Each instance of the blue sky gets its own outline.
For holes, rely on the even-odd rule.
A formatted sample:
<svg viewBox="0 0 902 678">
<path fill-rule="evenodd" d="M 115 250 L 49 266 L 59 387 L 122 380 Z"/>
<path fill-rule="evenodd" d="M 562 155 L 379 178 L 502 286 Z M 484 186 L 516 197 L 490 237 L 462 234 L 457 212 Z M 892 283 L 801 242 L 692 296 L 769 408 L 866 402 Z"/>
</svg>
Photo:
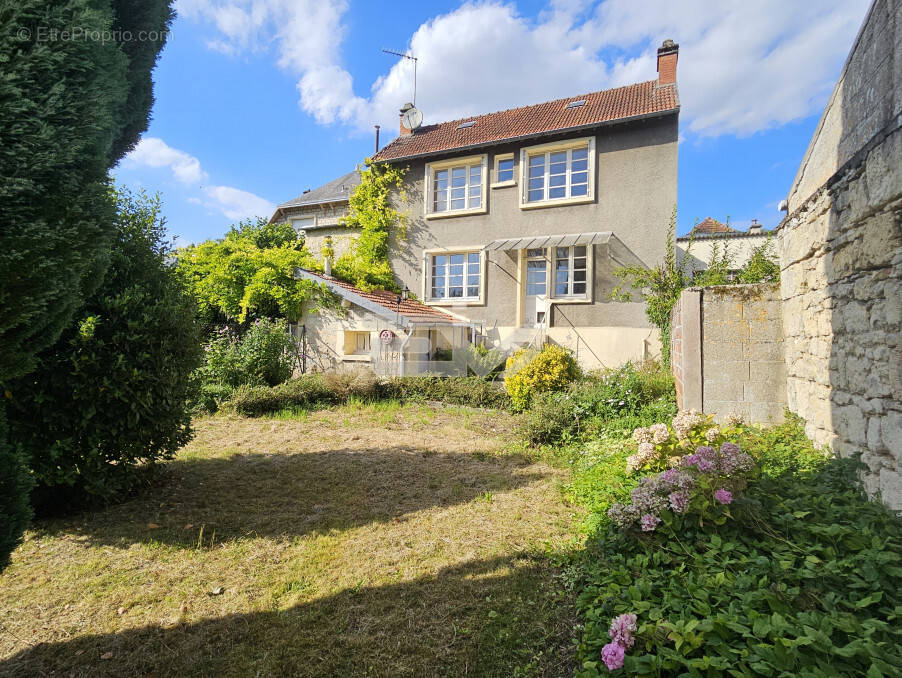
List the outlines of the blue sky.
<svg viewBox="0 0 902 678">
<path fill-rule="evenodd" d="M 138 148 L 114 172 L 120 185 L 162 193 L 169 229 L 183 244 L 221 236 L 233 222 L 256 213 L 268 217 L 273 207 L 350 170 L 373 150 L 373 124 L 381 123 L 383 145 L 397 132 L 397 108 L 412 96 L 410 65 L 380 52 L 383 47 L 411 51 L 419 57 L 417 105 L 430 123 L 655 78 L 655 48 L 668 36 L 681 44 L 678 71 L 682 105 L 679 159 L 679 233 L 688 232 L 695 220 L 709 215 L 744 228 L 754 217 L 770 228 L 781 219 L 776 205 L 785 195 L 867 8 L 868 0 L 826 0 L 816 3 L 769 0 L 711 3 L 707 0 L 559 0 L 548 2 L 432 2 L 410 3 L 340 0 L 176 0 L 178 15 L 155 73 L 155 101 L 151 124 Z"/>
</svg>

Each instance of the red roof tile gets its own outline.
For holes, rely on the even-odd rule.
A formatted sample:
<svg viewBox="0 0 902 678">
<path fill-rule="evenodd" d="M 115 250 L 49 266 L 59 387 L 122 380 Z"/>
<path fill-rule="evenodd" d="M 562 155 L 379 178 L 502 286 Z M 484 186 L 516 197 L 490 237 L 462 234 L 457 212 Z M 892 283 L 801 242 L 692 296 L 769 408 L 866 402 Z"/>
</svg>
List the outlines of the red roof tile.
<svg viewBox="0 0 902 678">
<path fill-rule="evenodd" d="M 333 277 L 328 277 L 303 269 L 306 274 L 320 279 L 324 282 L 344 289 L 379 305 L 393 313 L 399 313 L 411 322 L 443 322 L 464 323 L 464 321 L 438 309 L 427 305 L 413 299 L 409 299 L 402 301 L 399 308 L 397 301 L 399 294 L 386 290 L 365 291 L 349 283 Z"/>
<path fill-rule="evenodd" d="M 698 234 L 712 234 L 735 233 L 739 233 L 736 230 L 710 217 L 707 217 L 693 228 L 693 233 Z"/>
<path fill-rule="evenodd" d="M 431 125 L 424 125 L 410 134 L 397 137 L 374 156 L 374 160 L 381 161 L 394 160 L 465 148 L 470 146 L 497 143 L 502 141 L 589 126 L 632 117 L 677 111 L 679 107 L 678 94 L 675 86 L 656 87 L 657 80 L 576 96 L 544 103 Z M 567 108 L 568 102 L 585 100 L 585 105 Z M 474 125 L 459 130 L 459 124 L 465 121 L 475 121 Z"/>
</svg>

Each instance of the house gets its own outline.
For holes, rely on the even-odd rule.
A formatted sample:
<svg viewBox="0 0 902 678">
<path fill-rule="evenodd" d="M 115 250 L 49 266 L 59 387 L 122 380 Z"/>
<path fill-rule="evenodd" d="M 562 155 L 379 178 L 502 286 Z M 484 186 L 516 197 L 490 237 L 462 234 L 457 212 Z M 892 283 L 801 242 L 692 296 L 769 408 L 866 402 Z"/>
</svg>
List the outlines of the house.
<svg viewBox="0 0 902 678">
<path fill-rule="evenodd" d="M 323 285 L 341 299 L 341 311 L 323 310 L 307 315 L 298 329 L 306 370 L 323 371 L 342 367 L 366 365 L 380 374 L 401 376 L 429 372 L 449 375 L 466 374 L 466 352 L 462 350 L 474 343 L 477 327 L 465 320 L 411 298 L 407 292 L 396 293 L 385 290 L 364 291 L 347 282 L 306 270 L 298 270 L 298 276 Z"/>
<path fill-rule="evenodd" d="M 320 260 L 322 247 L 327 237 L 331 237 L 335 255 L 339 256 L 348 249 L 353 239 L 358 233 L 340 224 L 340 219 L 349 213 L 349 196 L 360 183 L 359 173 L 356 169 L 318 188 L 306 191 L 301 195 L 294 199 L 279 205 L 270 220 L 271 223 L 291 223 L 299 233 L 304 235 L 307 248 Z"/>
<path fill-rule="evenodd" d="M 406 234 L 393 233 L 388 256 L 404 300 L 394 293 L 380 291 L 378 299 L 327 276 L 321 279 L 342 298 L 343 314 L 327 311 L 305 315 L 304 325 L 311 358 L 318 368 L 367 361 L 378 373 L 465 372 L 472 342 L 504 352 L 548 341 L 570 348 L 585 368 L 612 366 L 657 355 L 661 349 L 657 330 L 647 321 L 643 302 L 615 302 L 611 295 L 620 282 L 613 272 L 621 266 L 655 265 L 664 258 L 667 227 L 676 204 L 679 97 L 676 78 L 678 46 L 668 39 L 658 50 L 658 78 L 649 81 L 444 123 L 419 125 L 423 118 L 410 104 L 401 109 L 400 135 L 376 153 L 373 159 L 405 170 L 404 186 L 393 195 L 394 207 L 406 217 Z M 307 196 L 280 207 L 280 219 L 309 211 L 293 212 Z M 396 309 L 413 303 L 417 319 Z M 302 271 L 298 275 L 319 277 L 314 272 Z"/>
<path fill-rule="evenodd" d="M 678 261 L 682 261 L 688 252 L 689 260 L 687 270 L 694 272 L 706 270 L 716 250 L 721 257 L 726 250 L 731 260 L 731 272 L 736 272 L 748 262 L 756 248 L 764 244 L 770 236 L 757 221 L 753 220 L 747 231 L 739 231 L 708 216 L 696 225 L 689 234 L 676 238 L 676 250 Z"/>
<path fill-rule="evenodd" d="M 646 358 L 659 351 L 658 335 L 645 316 L 643 304 L 614 302 L 610 295 L 619 282 L 613 270 L 625 265 L 653 265 L 663 260 L 667 227 L 677 199 L 677 170 L 679 98 L 676 76 L 678 46 L 668 39 L 658 51 L 658 78 L 645 82 L 413 129 L 406 126 L 408 107 L 403 108 L 400 135 L 377 153 L 374 160 L 406 168 L 405 203 L 398 198 L 396 207 L 407 214 L 407 239 L 391 243 L 390 260 L 400 284 L 414 291 L 426 305 L 451 312 L 478 326 L 482 337 L 491 345 L 514 345 L 535 340 L 536 335 L 572 349 L 587 368 Z"/>
</svg>

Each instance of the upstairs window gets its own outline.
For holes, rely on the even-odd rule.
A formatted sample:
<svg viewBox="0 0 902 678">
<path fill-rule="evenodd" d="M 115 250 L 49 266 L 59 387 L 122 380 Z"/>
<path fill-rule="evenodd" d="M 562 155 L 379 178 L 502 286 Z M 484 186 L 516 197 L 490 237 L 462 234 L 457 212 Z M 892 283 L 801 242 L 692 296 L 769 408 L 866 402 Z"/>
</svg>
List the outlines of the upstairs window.
<svg viewBox="0 0 902 678">
<path fill-rule="evenodd" d="M 426 166 L 427 193 L 426 198 L 426 216 L 451 215 L 451 213 L 485 212 L 485 155 L 475 157 L 430 164 Z"/>
<path fill-rule="evenodd" d="M 459 253 L 437 254 L 431 257 L 430 296 L 431 300 L 474 300 L 479 298 L 480 293 L 481 265 L 479 252 L 463 252 Z"/>
<path fill-rule="evenodd" d="M 514 167 L 514 158 L 513 154 L 495 155 L 495 180 L 492 187 L 510 186 L 515 184 Z"/>
<path fill-rule="evenodd" d="M 585 202 L 593 200 L 594 170 L 594 138 L 533 147 L 522 150 L 523 171 L 525 185 L 523 191 L 523 205 L 528 206 L 572 202 Z"/>
<path fill-rule="evenodd" d="M 587 246 L 573 246 L 571 247 L 556 247 L 554 254 L 554 297 L 587 297 Z"/>
</svg>

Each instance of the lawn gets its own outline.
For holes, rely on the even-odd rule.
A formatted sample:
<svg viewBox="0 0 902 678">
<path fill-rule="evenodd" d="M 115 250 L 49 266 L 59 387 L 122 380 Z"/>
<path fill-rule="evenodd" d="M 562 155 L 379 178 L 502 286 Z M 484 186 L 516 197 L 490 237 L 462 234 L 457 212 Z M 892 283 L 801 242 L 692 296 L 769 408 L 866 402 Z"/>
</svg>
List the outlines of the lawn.
<svg viewBox="0 0 902 678">
<path fill-rule="evenodd" d="M 156 484 L 123 504 L 61 520 L 36 522 L 0 579 L 0 676 L 50 675 L 71 676 L 461 676 L 572 675 L 574 613 L 563 553 L 576 543 L 581 516 L 563 502 L 560 487 L 568 473 L 514 452 L 514 420 L 505 413 L 389 403 L 377 405 L 354 404 L 326 411 L 264 419 L 217 417 L 196 420 L 197 437 L 170 462 Z"/>
</svg>

